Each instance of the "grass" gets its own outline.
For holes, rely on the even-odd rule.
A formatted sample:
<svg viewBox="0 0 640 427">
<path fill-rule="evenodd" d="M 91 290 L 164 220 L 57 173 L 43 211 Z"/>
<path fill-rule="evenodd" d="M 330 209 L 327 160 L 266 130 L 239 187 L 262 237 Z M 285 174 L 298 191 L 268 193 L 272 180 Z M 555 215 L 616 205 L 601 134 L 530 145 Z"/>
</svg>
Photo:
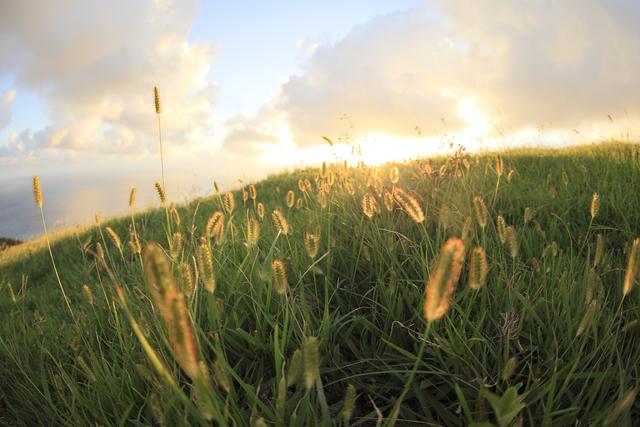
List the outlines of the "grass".
<svg viewBox="0 0 640 427">
<path fill-rule="evenodd" d="M 50 236 L 52 252 L 77 322 L 66 308 L 42 238 L 8 248 L 0 256 L 0 425 L 269 425 L 392 424 L 396 414 L 398 425 L 576 425 L 629 425 L 640 418 L 640 406 L 634 395 L 640 385 L 640 291 L 636 288 L 622 298 L 630 246 L 640 232 L 640 162 L 638 145 L 607 144 L 561 150 L 523 150 L 492 154 L 419 160 L 376 168 L 327 165 L 324 178 L 318 168 L 275 175 L 255 185 L 255 200 L 236 191 L 234 210 L 222 193 L 181 205 L 169 216 L 164 208 L 111 219 L 98 227 L 65 231 Z M 433 276 L 440 249 L 450 237 L 462 237 L 467 255 L 449 308 L 442 317 L 427 323 L 423 316 L 425 285 Z M 477 245 L 485 249 L 488 267 L 486 284 L 478 287 L 476 273 L 469 287 L 469 256 Z M 402 197 L 415 197 L 426 220 L 406 198 L 386 206 L 384 193 L 395 187 L 403 189 Z M 224 212 L 224 223 L 211 239 L 205 228 L 214 211 Z M 277 207 L 289 225 L 289 233 L 278 232 L 270 216 Z M 126 244 L 134 229 L 143 247 L 149 247 L 139 255 Z M 109 226 L 123 242 L 119 249 L 105 231 Z M 599 193 L 599 210 L 592 219 L 592 193 Z M 503 216 L 508 236 L 499 235 L 498 214 Z M 604 244 L 600 260 L 595 255 L 598 234 Z M 302 206 L 284 200 L 291 189 Z M 485 203 L 487 218 L 483 218 L 476 196 Z M 258 215 L 257 202 L 265 204 L 264 218 Z M 169 230 L 181 232 L 182 244 L 178 242 Z M 207 271 L 207 253 L 211 255 L 213 271 Z M 105 258 L 95 257 L 100 243 Z M 184 275 L 184 263 L 193 273 Z"/>
<path fill-rule="evenodd" d="M 10 247 L 18 244 L 22 242 L 19 241 L 14 239 L 3 238 L 0 238 L 0 252 Z"/>
</svg>

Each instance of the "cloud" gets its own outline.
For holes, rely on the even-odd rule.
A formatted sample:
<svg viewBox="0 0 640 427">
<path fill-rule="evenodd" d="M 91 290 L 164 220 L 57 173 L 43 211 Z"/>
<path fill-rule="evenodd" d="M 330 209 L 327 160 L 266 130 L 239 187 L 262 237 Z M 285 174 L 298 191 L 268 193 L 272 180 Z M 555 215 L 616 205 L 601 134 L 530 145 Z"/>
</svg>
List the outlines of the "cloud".
<svg viewBox="0 0 640 427">
<path fill-rule="evenodd" d="M 9 90 L 0 95 L 0 131 L 4 129 L 11 121 L 12 116 L 11 105 L 15 98 L 16 94 L 16 90 Z"/>
<path fill-rule="evenodd" d="M 278 113 L 271 104 L 265 104 L 255 115 L 251 116 L 242 115 L 233 118 L 224 123 L 227 133 L 224 142 L 225 148 L 234 152 L 251 153 L 255 153 L 265 148 L 270 145 L 277 144 L 280 140 L 282 118 L 278 117 Z"/>
<path fill-rule="evenodd" d="M 640 15 L 640 3 L 617 0 L 606 2 L 587 0 L 507 2 L 500 0 L 485 0 L 474 2 L 452 2 L 444 1 L 428 1 L 423 8 L 381 16 L 352 30 L 345 38 L 334 44 L 325 43 L 315 47 L 301 74 L 292 76 L 281 87 L 278 95 L 270 101 L 272 116 L 285 121 L 298 147 L 322 144 L 321 135 L 336 133 L 345 127 L 340 119 L 345 113 L 360 134 L 386 133 L 404 136 L 415 136 L 416 125 L 425 136 L 441 134 L 445 129 L 457 132 L 472 127 L 484 117 L 502 131 L 516 132 L 524 128 L 542 125 L 548 128 L 572 128 L 604 119 L 609 114 L 640 119 L 640 106 L 637 101 L 640 94 L 640 30 L 635 19 Z M 239 118 L 231 122 L 250 135 L 254 125 L 264 126 L 263 118 Z"/>
<path fill-rule="evenodd" d="M 29 151 L 55 147 L 81 151 L 108 152 L 112 151 L 143 152 L 155 142 L 156 123 L 153 109 L 152 86 L 159 83 L 165 113 L 162 118 L 167 145 L 193 142 L 193 135 L 205 132 L 210 128 L 217 88 L 206 80 L 215 52 L 214 45 L 188 42 L 187 38 L 197 11 L 196 0 L 175 2 L 146 0 L 132 2 L 120 0 L 106 2 L 102 0 L 41 2 L 34 0 L 4 3 L 0 17 L 0 75 L 14 75 L 16 87 L 34 92 L 46 101 L 50 123 L 42 129 L 32 129 L 8 145 Z"/>
</svg>

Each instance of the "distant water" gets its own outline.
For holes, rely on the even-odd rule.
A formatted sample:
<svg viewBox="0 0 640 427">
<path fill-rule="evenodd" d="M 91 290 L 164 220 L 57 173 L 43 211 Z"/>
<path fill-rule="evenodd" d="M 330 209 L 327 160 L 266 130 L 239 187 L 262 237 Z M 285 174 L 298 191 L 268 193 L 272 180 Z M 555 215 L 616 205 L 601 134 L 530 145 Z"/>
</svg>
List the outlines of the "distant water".
<svg viewBox="0 0 640 427">
<path fill-rule="evenodd" d="M 158 178 L 150 174 L 133 173 L 125 174 L 118 173 L 109 176 L 87 173 L 41 175 L 45 216 L 50 231 L 71 226 L 93 224 L 96 211 L 104 218 L 129 212 L 128 201 L 131 186 L 137 186 L 137 210 L 159 205 L 153 182 Z M 32 189 L 32 177 L 0 179 L 0 237 L 4 237 L 24 240 L 42 235 L 42 226 L 39 210 L 34 201 Z M 179 203 L 211 193 L 212 184 L 210 179 L 196 176 L 167 177 L 167 191 L 169 199 Z"/>
</svg>

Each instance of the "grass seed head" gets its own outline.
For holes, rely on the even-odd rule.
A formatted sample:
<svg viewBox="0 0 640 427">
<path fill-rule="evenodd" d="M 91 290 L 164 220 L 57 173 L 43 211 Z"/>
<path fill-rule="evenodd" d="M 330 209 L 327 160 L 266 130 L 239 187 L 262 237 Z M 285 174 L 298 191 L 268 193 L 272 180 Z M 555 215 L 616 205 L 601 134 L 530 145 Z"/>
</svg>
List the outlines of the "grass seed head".
<svg viewBox="0 0 640 427">
<path fill-rule="evenodd" d="M 591 204 L 590 206 L 590 210 L 591 218 L 594 219 L 598 214 L 600 206 L 600 197 L 598 193 L 594 192 L 592 196 Z"/>
<path fill-rule="evenodd" d="M 172 237 L 172 254 L 175 258 L 176 257 L 181 253 L 184 247 L 184 237 L 182 233 L 180 232 L 175 232 Z"/>
<path fill-rule="evenodd" d="M 496 174 L 499 178 L 500 177 L 503 175 L 504 169 L 504 163 L 502 158 L 500 157 L 502 156 L 497 156 L 496 160 L 495 171 L 496 169 Z"/>
<path fill-rule="evenodd" d="M 216 285 L 216 277 L 214 268 L 213 257 L 211 251 L 206 243 L 203 243 L 199 245 L 197 253 L 198 261 L 198 269 L 201 277 L 202 277 L 205 289 L 212 294 L 215 291 Z"/>
<path fill-rule="evenodd" d="M 257 196 L 257 192 L 256 188 L 254 184 L 250 184 L 248 188 L 249 196 L 252 200 L 256 200 Z"/>
<path fill-rule="evenodd" d="M 160 98 L 159 89 L 157 85 L 155 85 L 153 90 L 154 92 L 154 103 L 156 114 L 161 114 L 162 110 L 161 102 Z"/>
<path fill-rule="evenodd" d="M 129 246 L 132 252 L 136 254 L 141 254 L 142 250 L 141 244 L 138 237 L 136 233 L 132 232 L 131 231 L 130 236 Z"/>
<path fill-rule="evenodd" d="M 82 292 L 85 299 L 90 305 L 93 305 L 95 301 L 95 298 L 93 293 L 91 289 L 87 284 L 83 284 L 82 287 Z"/>
<path fill-rule="evenodd" d="M 526 224 L 530 222 L 534 217 L 535 216 L 535 212 L 532 208 L 528 207 L 526 207 L 524 213 L 524 223 Z"/>
<path fill-rule="evenodd" d="M 378 211 L 378 205 L 376 199 L 373 195 L 369 193 L 365 193 L 362 197 L 361 204 L 363 213 L 369 218 L 372 218 Z"/>
<path fill-rule="evenodd" d="M 106 228 L 105 226 L 105 232 L 106 230 L 107 234 L 114 245 L 115 246 L 119 249 L 121 249 L 122 243 L 121 245 L 121 240 L 119 236 L 111 227 L 107 226 Z"/>
<path fill-rule="evenodd" d="M 215 292 L 216 288 L 216 273 L 213 267 L 213 255 L 212 255 L 208 245 L 204 244 L 200 244 L 198 247 L 198 269 L 201 277 L 204 284 L 204 288 L 210 293 Z"/>
<path fill-rule="evenodd" d="M 279 209 L 275 209 L 272 213 L 272 219 L 275 229 L 287 236 L 290 232 L 290 227 L 286 219 L 282 213 Z"/>
<path fill-rule="evenodd" d="M 299 381 L 302 375 L 303 367 L 303 360 L 302 352 L 298 349 L 296 349 L 293 354 L 290 360 L 288 369 L 286 377 L 287 377 L 287 386 L 291 386 Z"/>
<path fill-rule="evenodd" d="M 451 221 L 451 212 L 448 206 L 447 207 L 446 205 L 441 207 L 438 217 L 438 224 L 443 230 L 447 230 L 449 228 Z"/>
<path fill-rule="evenodd" d="M 478 246 L 471 251 L 468 283 L 471 288 L 476 290 L 482 288 L 486 283 L 488 268 L 487 260 L 485 250 L 480 246 Z"/>
<path fill-rule="evenodd" d="M 104 250 L 101 243 L 97 241 L 96 246 L 96 253 L 99 258 L 104 259 L 105 257 Z"/>
<path fill-rule="evenodd" d="M 623 295 L 626 296 L 631 292 L 633 288 L 640 269 L 640 236 L 633 241 L 631 249 L 628 260 L 625 276 L 623 288 Z"/>
<path fill-rule="evenodd" d="M 607 426 L 612 425 L 619 419 L 621 415 L 625 413 L 631 409 L 635 401 L 638 391 L 638 387 L 635 387 L 627 392 L 622 400 L 619 401 L 603 422 L 603 426 Z"/>
<path fill-rule="evenodd" d="M 130 208 L 134 208 L 135 207 L 136 199 L 136 187 L 132 187 L 130 191 L 129 199 L 129 203 L 128 203 Z"/>
<path fill-rule="evenodd" d="M 159 182 L 155 182 L 155 187 L 160 200 L 163 205 L 166 204 L 166 194 L 164 189 L 161 183 Z"/>
<path fill-rule="evenodd" d="M 292 208 L 294 206 L 295 202 L 295 193 L 291 190 L 289 190 L 286 195 L 285 199 L 286 205 L 288 208 Z"/>
<path fill-rule="evenodd" d="M 597 299 L 592 299 L 589 303 L 578 326 L 576 333 L 576 338 L 582 335 L 591 323 L 591 321 L 596 311 L 597 307 Z"/>
<path fill-rule="evenodd" d="M 192 270 L 190 264 L 186 262 L 180 264 L 179 272 L 181 289 L 186 295 L 191 296 L 195 288 L 194 284 L 194 280 Z"/>
<path fill-rule="evenodd" d="M 335 183 L 335 174 L 333 171 L 329 171 L 329 173 L 327 177 L 327 183 L 329 187 L 332 187 Z"/>
<path fill-rule="evenodd" d="M 355 387 L 351 384 L 349 384 L 345 392 L 344 403 L 342 411 L 343 425 L 348 427 L 349 422 L 354 410 L 357 396 Z"/>
<path fill-rule="evenodd" d="M 466 217 L 461 232 L 461 240 L 465 243 L 463 244 L 468 245 L 471 241 L 471 234 L 473 230 L 473 221 L 470 215 L 469 217 Z"/>
<path fill-rule="evenodd" d="M 263 218 L 264 216 L 265 211 L 264 204 L 261 202 L 260 201 L 257 205 L 257 213 L 260 218 Z"/>
<path fill-rule="evenodd" d="M 417 199 L 400 188 L 396 187 L 393 191 L 394 198 L 398 203 L 414 222 L 421 223 L 425 220 L 425 216 L 422 208 L 420 204 Z"/>
<path fill-rule="evenodd" d="M 508 226 L 505 230 L 505 238 L 508 249 L 510 254 L 512 258 L 517 258 L 519 251 L 519 247 L 518 243 L 516 229 L 512 226 Z"/>
<path fill-rule="evenodd" d="M 288 285 L 286 270 L 284 263 L 280 260 L 275 259 L 272 264 L 272 278 L 274 287 L 277 293 L 281 295 L 285 293 Z"/>
<path fill-rule="evenodd" d="M 399 170 L 398 167 L 394 166 L 393 166 L 390 171 L 390 179 L 391 183 L 395 185 L 396 184 L 398 183 L 400 176 Z"/>
<path fill-rule="evenodd" d="M 318 203 L 322 209 L 326 208 L 328 203 L 328 192 L 324 190 L 320 190 L 317 194 L 317 199 Z"/>
<path fill-rule="evenodd" d="M 320 238 L 318 233 L 306 232 L 305 234 L 304 241 L 306 252 L 309 257 L 313 259 L 317 256 L 319 248 L 319 242 Z"/>
<path fill-rule="evenodd" d="M 448 310 L 450 303 L 450 298 L 454 291 L 459 278 L 464 257 L 464 245 L 461 239 L 457 238 L 450 238 L 443 246 L 437 261 L 435 271 L 430 275 L 426 290 L 424 305 L 424 318 L 428 321 L 436 320 L 442 317 Z"/>
<path fill-rule="evenodd" d="M 506 229 L 507 225 L 505 220 L 503 216 L 502 215 L 498 215 L 496 221 L 496 226 L 498 234 L 498 236 L 500 240 L 503 245 L 506 241 Z"/>
<path fill-rule="evenodd" d="M 43 201 L 41 185 L 39 176 L 34 176 L 33 179 L 33 190 L 34 198 L 35 202 L 38 207 L 42 207 L 43 203 Z"/>
<path fill-rule="evenodd" d="M 383 196 L 383 200 L 386 210 L 390 212 L 393 211 L 394 207 L 394 200 L 393 196 L 390 192 L 386 191 Z"/>
<path fill-rule="evenodd" d="M 595 268 L 591 268 L 587 276 L 587 280 L 586 293 L 585 298 L 587 303 L 601 295 L 603 290 L 602 283 L 601 279 L 597 272 Z"/>
<path fill-rule="evenodd" d="M 247 232 L 246 236 L 247 244 L 250 246 L 256 245 L 258 243 L 260 235 L 260 223 L 254 218 L 252 217 L 247 219 Z"/>
<path fill-rule="evenodd" d="M 320 375 L 319 370 L 320 359 L 319 350 L 319 346 L 317 338 L 312 336 L 305 339 L 303 346 L 303 354 L 304 376 L 305 386 L 307 390 L 311 389 L 313 387 Z"/>
<path fill-rule="evenodd" d="M 485 228 L 488 223 L 488 211 L 485 203 L 483 199 L 479 196 L 474 196 L 473 201 L 474 210 L 476 217 L 476 219 L 481 228 Z"/>
<path fill-rule="evenodd" d="M 201 374 L 197 352 L 196 340 L 192 328 L 191 321 L 182 291 L 177 286 L 171 271 L 171 266 L 161 247 L 155 243 L 150 243 L 145 247 L 144 258 L 145 276 L 149 284 L 154 305 L 158 308 L 167 328 L 169 342 L 175 358 L 180 366 L 190 378 L 197 379 Z"/>
<path fill-rule="evenodd" d="M 596 244 L 594 256 L 594 261 L 593 263 L 594 267 L 599 267 L 602 262 L 604 255 L 604 236 L 600 233 L 599 233 L 596 238 Z"/>
<path fill-rule="evenodd" d="M 226 192 L 223 198 L 223 207 L 225 211 L 229 214 L 232 213 L 235 208 L 235 201 L 234 194 L 231 192 Z"/>
<path fill-rule="evenodd" d="M 232 379 L 230 374 L 224 363 L 220 359 L 216 359 L 213 365 L 213 369 L 214 379 L 216 383 L 225 393 L 230 393 L 232 386 Z"/>
<path fill-rule="evenodd" d="M 179 226 L 181 222 L 181 219 L 178 211 L 175 205 L 172 204 L 172 205 L 170 209 L 170 213 L 173 220 L 177 227 L 178 226 Z"/>
<path fill-rule="evenodd" d="M 206 226 L 207 235 L 211 238 L 216 238 L 220 239 L 220 238 L 224 232 L 224 228 L 225 216 L 222 211 L 217 211 L 212 214 L 207 223 Z"/>
</svg>

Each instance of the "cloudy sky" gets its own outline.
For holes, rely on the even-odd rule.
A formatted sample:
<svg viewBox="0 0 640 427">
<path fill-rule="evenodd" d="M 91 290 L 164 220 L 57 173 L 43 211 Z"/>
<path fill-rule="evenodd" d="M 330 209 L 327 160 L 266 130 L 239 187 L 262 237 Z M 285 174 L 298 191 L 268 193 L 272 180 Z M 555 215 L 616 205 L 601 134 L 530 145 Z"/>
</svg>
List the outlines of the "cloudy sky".
<svg viewBox="0 0 640 427">
<path fill-rule="evenodd" d="M 352 144 L 360 144 L 365 159 L 372 162 L 434 152 L 451 140 L 473 149 L 522 144 L 564 144 L 622 137 L 637 140 L 640 132 L 640 1 L 554 0 L 453 2 L 433 0 L 268 1 L 122 0 L 54 1 L 24 0 L 0 4 L 0 178 L 47 172 L 150 170 L 158 169 L 156 124 L 151 93 L 154 83 L 160 87 L 163 104 L 162 119 L 169 171 L 196 170 L 208 175 L 252 176 L 274 170 L 348 154 Z M 321 136 L 331 138 L 337 144 L 331 148 Z"/>
</svg>

